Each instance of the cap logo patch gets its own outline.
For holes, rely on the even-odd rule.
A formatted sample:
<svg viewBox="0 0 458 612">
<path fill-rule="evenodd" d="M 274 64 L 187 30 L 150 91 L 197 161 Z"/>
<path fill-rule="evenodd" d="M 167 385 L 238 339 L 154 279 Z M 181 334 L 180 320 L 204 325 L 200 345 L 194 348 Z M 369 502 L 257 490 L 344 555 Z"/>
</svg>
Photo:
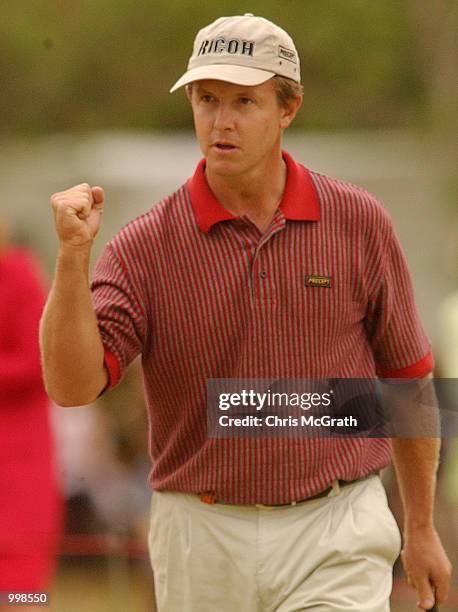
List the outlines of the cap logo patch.
<svg viewBox="0 0 458 612">
<path fill-rule="evenodd" d="M 332 288 L 332 277 L 316 275 L 306 275 L 305 278 L 305 286 L 310 287 L 315 287 Z"/>
<path fill-rule="evenodd" d="M 294 51 L 280 45 L 279 44 L 279 48 L 278 55 L 283 59 L 285 59 L 295 64 L 297 64 L 297 59 L 296 54 Z"/>
<path fill-rule="evenodd" d="M 238 55 L 253 56 L 255 44 L 255 41 L 249 41 L 233 38 L 228 40 L 223 37 L 219 37 L 211 40 L 205 40 L 202 42 L 197 55 L 201 56 L 213 53 L 219 54 L 226 53 L 233 55 L 240 54 Z"/>
</svg>

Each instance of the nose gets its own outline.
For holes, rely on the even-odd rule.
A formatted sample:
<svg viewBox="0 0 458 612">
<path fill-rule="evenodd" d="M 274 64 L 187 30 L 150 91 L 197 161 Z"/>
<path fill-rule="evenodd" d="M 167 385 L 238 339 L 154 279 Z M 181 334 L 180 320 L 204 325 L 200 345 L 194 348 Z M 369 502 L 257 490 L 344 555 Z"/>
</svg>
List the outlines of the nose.
<svg viewBox="0 0 458 612">
<path fill-rule="evenodd" d="M 220 102 L 216 111 L 214 122 L 214 126 L 215 130 L 220 131 L 224 131 L 233 129 L 235 119 L 233 110 L 230 104 Z"/>
</svg>

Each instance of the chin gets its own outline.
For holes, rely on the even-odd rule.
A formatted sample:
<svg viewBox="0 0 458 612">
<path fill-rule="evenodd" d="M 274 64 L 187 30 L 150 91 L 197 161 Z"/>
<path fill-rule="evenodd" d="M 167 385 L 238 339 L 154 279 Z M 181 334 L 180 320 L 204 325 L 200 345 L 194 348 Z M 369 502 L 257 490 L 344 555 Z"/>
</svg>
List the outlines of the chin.
<svg viewBox="0 0 458 612">
<path fill-rule="evenodd" d="M 216 174 L 223 175 L 227 176 L 240 174 L 242 172 L 242 168 L 239 161 L 237 164 L 235 161 L 227 160 L 221 160 L 215 159 L 210 156 L 207 158 L 206 163 L 207 168 Z"/>
</svg>

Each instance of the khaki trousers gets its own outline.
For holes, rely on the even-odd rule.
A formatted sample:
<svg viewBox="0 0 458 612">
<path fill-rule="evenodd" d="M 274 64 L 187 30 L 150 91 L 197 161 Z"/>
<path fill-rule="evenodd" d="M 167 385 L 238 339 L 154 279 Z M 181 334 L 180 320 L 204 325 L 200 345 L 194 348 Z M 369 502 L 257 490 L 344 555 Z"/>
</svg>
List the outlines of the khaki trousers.
<svg viewBox="0 0 458 612">
<path fill-rule="evenodd" d="M 316 612 L 389 612 L 389 598 L 392 586 L 392 566 L 400 551 L 401 540 L 399 530 L 388 506 L 384 489 L 379 477 L 375 475 L 343 487 L 335 486 L 328 497 L 302 502 L 294 506 L 265 507 L 202 503 L 197 496 L 171 492 L 157 492 L 153 493 L 149 547 L 154 577 L 158 612 L 298 612 L 304 610 Z"/>
</svg>

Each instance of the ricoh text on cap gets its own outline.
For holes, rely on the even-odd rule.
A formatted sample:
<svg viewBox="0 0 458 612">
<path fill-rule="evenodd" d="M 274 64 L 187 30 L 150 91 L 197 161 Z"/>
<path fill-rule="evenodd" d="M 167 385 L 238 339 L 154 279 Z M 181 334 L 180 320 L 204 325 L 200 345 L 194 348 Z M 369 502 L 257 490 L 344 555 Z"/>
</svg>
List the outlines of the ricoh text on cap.
<svg viewBox="0 0 458 612">
<path fill-rule="evenodd" d="M 222 17 L 200 30 L 195 38 L 192 56 L 189 61 L 187 72 L 172 86 L 170 93 L 185 85 L 194 81 L 204 79 L 215 79 L 248 86 L 261 84 L 277 74 L 300 83 L 300 65 L 298 53 L 292 39 L 283 29 L 266 19 L 248 13 L 242 16 Z"/>
</svg>

